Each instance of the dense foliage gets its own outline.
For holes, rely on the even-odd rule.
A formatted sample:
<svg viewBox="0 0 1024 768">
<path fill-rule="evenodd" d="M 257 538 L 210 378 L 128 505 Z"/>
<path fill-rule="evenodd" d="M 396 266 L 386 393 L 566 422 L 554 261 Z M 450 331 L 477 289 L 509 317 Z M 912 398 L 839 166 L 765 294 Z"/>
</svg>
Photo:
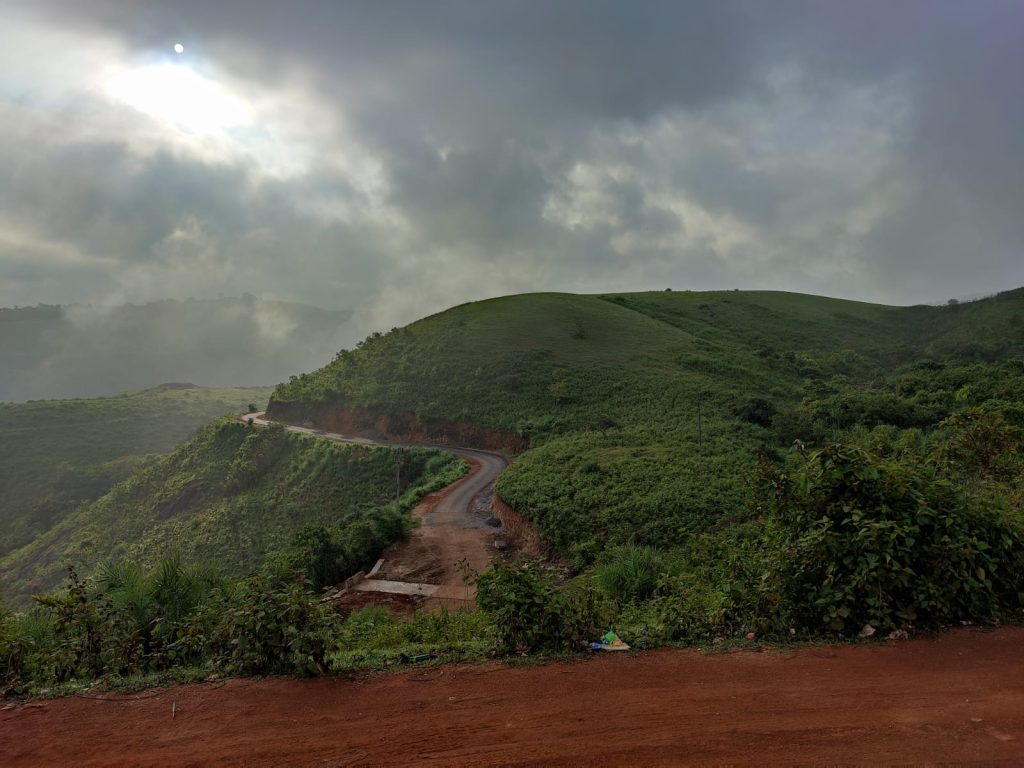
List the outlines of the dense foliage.
<svg viewBox="0 0 1024 768">
<path fill-rule="evenodd" d="M 1003 412 L 1008 423 L 1020 423 L 1024 389 L 1024 289 L 957 306 L 899 308 L 787 293 L 682 291 L 596 296 L 532 294 L 462 305 L 385 334 L 375 334 L 318 371 L 298 376 L 275 389 L 271 402 L 296 418 L 357 406 L 383 413 L 412 412 L 419 417 L 469 421 L 526 435 L 534 446 L 499 479 L 499 494 L 537 523 L 544 537 L 577 569 L 590 565 L 605 548 L 630 543 L 678 546 L 691 534 L 747 519 L 745 477 L 762 449 L 779 456 L 797 439 L 820 446 L 856 426 L 930 429 L 949 416 L 980 405 Z"/>
<path fill-rule="evenodd" d="M 478 656 L 492 649 L 487 618 L 482 612 L 450 614 L 446 611 L 420 613 L 410 620 L 393 618 L 386 610 L 371 607 L 346 616 L 324 601 L 300 571 L 290 571 L 271 561 L 244 578 L 230 579 L 209 568 L 187 564 L 175 556 L 146 569 L 126 560 L 83 579 L 71 568 L 62 589 L 36 598 L 36 608 L 19 613 L 0 613 L 0 691 L 5 695 L 44 691 L 72 692 L 102 681 L 119 688 L 132 684 L 207 679 L 210 675 L 261 674 L 312 675 L 429 659 L 455 659 Z"/>
<path fill-rule="evenodd" d="M 808 627 L 848 633 L 869 624 L 886 631 L 909 625 L 935 626 L 957 620 L 993 621 L 1024 604 L 1024 525 L 1005 505 L 955 482 L 940 459 L 882 459 L 854 446 L 830 445 L 807 456 L 791 473 L 777 472 L 765 480 L 770 490 L 767 507 L 791 535 L 791 549 L 786 553 L 798 616 Z"/>
</svg>

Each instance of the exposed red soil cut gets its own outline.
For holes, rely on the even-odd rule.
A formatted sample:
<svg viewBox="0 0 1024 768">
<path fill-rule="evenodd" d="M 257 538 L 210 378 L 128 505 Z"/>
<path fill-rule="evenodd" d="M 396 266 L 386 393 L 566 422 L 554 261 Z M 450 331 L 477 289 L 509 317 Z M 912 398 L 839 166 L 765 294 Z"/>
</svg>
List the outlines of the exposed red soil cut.
<svg viewBox="0 0 1024 768">
<path fill-rule="evenodd" d="M 267 417 L 273 420 L 297 425 L 312 424 L 321 429 L 338 433 L 366 435 L 379 439 L 428 445 L 472 446 L 477 449 L 515 455 L 529 448 L 529 441 L 515 432 L 490 428 L 469 422 L 460 422 L 438 418 L 418 419 L 413 412 L 389 413 L 385 410 L 368 407 L 354 407 L 348 408 L 321 406 L 313 408 L 271 401 L 267 410 Z"/>
<path fill-rule="evenodd" d="M 800 650 L 709 654 L 676 650 L 602 656 L 587 661 L 512 668 L 495 663 L 418 669 L 386 677 L 240 680 L 211 685 L 185 686 L 108 700 L 75 698 L 38 703 L 0 712 L 0 763 L 6 766 L 73 765 L 464 765 L 867 764 L 1024 764 L 1024 628 L 1005 628 L 992 632 L 960 630 L 935 638 L 886 645 L 809 647 Z"/>
</svg>

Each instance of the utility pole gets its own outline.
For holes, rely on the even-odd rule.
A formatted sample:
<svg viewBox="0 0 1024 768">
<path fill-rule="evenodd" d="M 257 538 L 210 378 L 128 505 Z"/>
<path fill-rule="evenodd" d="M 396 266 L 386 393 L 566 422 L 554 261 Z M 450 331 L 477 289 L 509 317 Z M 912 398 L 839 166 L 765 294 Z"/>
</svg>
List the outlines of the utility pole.
<svg viewBox="0 0 1024 768">
<path fill-rule="evenodd" d="M 705 464 L 703 454 L 702 415 L 702 401 L 704 393 L 699 391 L 697 399 L 698 445 L 698 458 L 701 480 L 703 481 L 705 473 Z"/>
<path fill-rule="evenodd" d="M 698 395 L 697 404 L 698 428 L 698 445 L 699 455 L 703 456 L 702 447 L 702 406 L 701 395 Z"/>
<path fill-rule="evenodd" d="M 396 493 L 395 497 L 396 509 L 396 514 L 400 514 L 400 472 L 402 453 L 402 449 L 399 448 L 395 450 L 396 484 Z"/>
</svg>

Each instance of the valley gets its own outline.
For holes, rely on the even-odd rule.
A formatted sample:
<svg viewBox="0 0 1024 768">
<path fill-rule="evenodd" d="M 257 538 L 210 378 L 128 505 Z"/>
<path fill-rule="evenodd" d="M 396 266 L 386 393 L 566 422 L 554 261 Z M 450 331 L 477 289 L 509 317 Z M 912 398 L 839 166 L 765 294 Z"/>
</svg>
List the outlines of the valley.
<svg viewBox="0 0 1024 768">
<path fill-rule="evenodd" d="M 463 1 L 265 0 L 0 0 L 0 766 L 1024 765 L 1024 3 L 1019 0 L 686 0 Z"/>
</svg>

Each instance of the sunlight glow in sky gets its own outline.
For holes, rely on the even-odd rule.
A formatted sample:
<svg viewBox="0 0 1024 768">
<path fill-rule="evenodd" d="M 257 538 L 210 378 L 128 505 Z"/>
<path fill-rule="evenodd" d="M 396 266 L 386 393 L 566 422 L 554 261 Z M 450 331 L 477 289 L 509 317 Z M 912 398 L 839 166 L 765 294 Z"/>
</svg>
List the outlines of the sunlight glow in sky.
<svg viewBox="0 0 1024 768">
<path fill-rule="evenodd" d="M 187 65 L 172 63 L 161 63 L 119 70 L 107 79 L 106 90 L 109 96 L 145 114 L 159 122 L 191 134 L 210 135 L 250 125 L 253 119 L 252 110 L 245 101 L 237 97 L 216 82 L 199 74 Z"/>
</svg>

